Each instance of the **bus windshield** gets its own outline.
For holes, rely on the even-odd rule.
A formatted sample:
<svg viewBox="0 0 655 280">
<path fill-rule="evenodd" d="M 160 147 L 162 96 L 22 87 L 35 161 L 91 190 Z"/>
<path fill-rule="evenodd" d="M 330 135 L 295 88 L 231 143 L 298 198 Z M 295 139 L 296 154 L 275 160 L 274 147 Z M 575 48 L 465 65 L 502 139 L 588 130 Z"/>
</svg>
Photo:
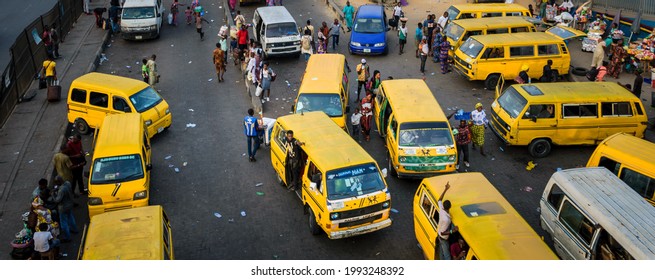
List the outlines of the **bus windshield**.
<svg viewBox="0 0 655 280">
<path fill-rule="evenodd" d="M 327 180 L 326 181 L 328 196 L 328 200 L 335 200 L 363 195 L 385 189 L 385 184 L 376 165 L 371 163 L 348 167 L 327 172 L 326 176 Z"/>
<path fill-rule="evenodd" d="M 425 147 L 448 146 L 453 145 L 453 139 L 452 134 L 446 122 L 434 122 L 430 123 L 404 123 L 400 125 L 399 140 L 399 146 L 404 147 Z"/>
<path fill-rule="evenodd" d="M 528 101 L 518 92 L 512 87 L 508 87 L 498 99 L 498 103 L 503 110 L 514 119 L 518 117 L 525 107 Z"/>
<path fill-rule="evenodd" d="M 341 97 L 337 94 L 301 94 L 299 98 L 295 109 L 295 113 L 299 113 L 315 111 L 322 111 L 326 113 L 329 117 L 338 117 L 343 115 L 342 104 Z"/>
<path fill-rule="evenodd" d="M 106 184 L 130 181 L 143 178 L 144 174 L 141 157 L 137 154 L 128 155 L 100 158 L 95 160 L 93 164 L 93 168 L 91 176 L 91 184 Z"/>
<path fill-rule="evenodd" d="M 477 41 L 472 38 L 468 38 L 465 43 L 460 46 L 460 50 L 465 54 L 472 58 L 476 58 L 484 47 L 481 43 Z"/>
</svg>

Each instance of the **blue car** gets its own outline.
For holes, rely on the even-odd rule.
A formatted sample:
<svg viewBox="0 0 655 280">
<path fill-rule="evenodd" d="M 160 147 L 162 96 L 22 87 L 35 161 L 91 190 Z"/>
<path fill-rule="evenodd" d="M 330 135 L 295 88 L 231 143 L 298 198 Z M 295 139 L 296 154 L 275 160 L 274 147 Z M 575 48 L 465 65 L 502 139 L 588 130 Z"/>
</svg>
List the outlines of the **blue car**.
<svg viewBox="0 0 655 280">
<path fill-rule="evenodd" d="M 387 39 L 387 32 L 389 29 L 386 14 L 382 5 L 363 5 L 358 8 L 355 16 L 349 44 L 349 52 L 352 54 L 387 54 L 388 50 Z"/>
</svg>

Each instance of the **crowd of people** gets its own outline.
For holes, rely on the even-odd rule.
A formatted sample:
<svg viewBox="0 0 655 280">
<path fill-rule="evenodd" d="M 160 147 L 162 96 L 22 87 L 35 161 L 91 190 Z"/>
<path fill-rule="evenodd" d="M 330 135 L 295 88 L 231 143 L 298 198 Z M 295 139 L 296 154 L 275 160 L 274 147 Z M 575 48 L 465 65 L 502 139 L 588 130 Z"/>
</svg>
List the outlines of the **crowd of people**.
<svg viewBox="0 0 655 280">
<path fill-rule="evenodd" d="M 22 215 L 23 227 L 16 235 L 12 243 L 12 257 L 25 259 L 40 258 L 54 259 L 62 257 L 59 248 L 62 243 L 72 242 L 72 235 L 77 234 L 79 230 L 72 210 L 79 205 L 74 200 L 89 193 L 83 181 L 83 169 L 86 164 L 86 154 L 83 149 L 80 134 L 72 135 L 60 148 L 59 152 L 53 156 L 52 162 L 56 175 L 51 185 L 48 184 L 48 180 L 44 178 L 40 179 L 30 198 L 29 210 Z M 77 186 L 78 192 L 74 192 Z"/>
</svg>

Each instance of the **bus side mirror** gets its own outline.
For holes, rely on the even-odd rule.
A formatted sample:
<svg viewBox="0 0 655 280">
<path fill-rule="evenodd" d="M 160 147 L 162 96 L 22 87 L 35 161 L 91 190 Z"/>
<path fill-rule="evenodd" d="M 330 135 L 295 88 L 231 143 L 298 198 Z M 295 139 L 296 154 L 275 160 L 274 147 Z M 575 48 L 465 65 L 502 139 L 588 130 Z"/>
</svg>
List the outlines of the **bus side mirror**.
<svg viewBox="0 0 655 280">
<path fill-rule="evenodd" d="M 310 190 L 312 191 L 316 191 L 317 185 L 315 182 L 311 182 L 309 186 Z"/>
<path fill-rule="evenodd" d="M 146 167 L 146 171 L 148 171 L 152 170 L 152 164 L 147 164 Z"/>
<path fill-rule="evenodd" d="M 388 170 L 385 168 L 381 170 L 382 174 L 383 177 L 386 178 L 387 178 L 388 174 Z"/>
<path fill-rule="evenodd" d="M 533 115 L 531 116 L 530 117 L 531 121 L 536 123 L 537 121 L 537 116 Z"/>
</svg>

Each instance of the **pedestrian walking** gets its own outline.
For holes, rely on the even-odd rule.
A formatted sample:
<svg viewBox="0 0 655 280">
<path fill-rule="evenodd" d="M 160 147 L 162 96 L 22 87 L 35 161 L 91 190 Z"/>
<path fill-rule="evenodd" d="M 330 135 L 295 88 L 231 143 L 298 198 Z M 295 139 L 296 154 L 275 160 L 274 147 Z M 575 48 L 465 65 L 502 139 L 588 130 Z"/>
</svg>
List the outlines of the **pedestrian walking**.
<svg viewBox="0 0 655 280">
<path fill-rule="evenodd" d="M 322 33 L 320 32 L 319 31 L 318 35 L 317 54 L 325 54 L 326 52 L 327 47 L 326 44 L 326 40 Z"/>
<path fill-rule="evenodd" d="M 330 30 L 326 22 L 324 21 L 323 21 L 320 28 L 319 27 L 319 32 L 322 33 L 324 38 L 325 38 L 326 52 L 327 54 L 327 46 L 329 46 L 329 37 L 330 39 L 329 30 Z"/>
<path fill-rule="evenodd" d="M 439 57 L 441 64 L 441 70 L 442 74 L 445 74 L 451 71 L 450 68 L 450 64 L 448 60 L 448 53 L 450 49 L 451 46 L 446 36 L 443 36 L 440 44 L 440 48 Z"/>
<path fill-rule="evenodd" d="M 202 17 L 201 13 L 196 13 L 196 18 L 195 20 L 197 33 L 199 33 L 201 41 L 204 40 L 204 33 L 202 30 L 202 22 L 211 23 Z"/>
<path fill-rule="evenodd" d="M 86 163 L 85 152 L 84 152 L 81 140 L 81 135 L 77 134 L 70 137 L 66 145 L 67 149 L 66 152 L 69 157 L 72 164 L 71 170 L 73 177 L 72 181 L 70 182 L 73 192 L 74 192 L 77 185 L 79 193 L 80 195 L 88 194 L 88 190 L 84 183 L 83 170 Z"/>
<path fill-rule="evenodd" d="M 416 54 L 416 58 L 419 58 L 419 50 L 420 52 L 419 46 L 422 40 L 423 36 L 423 27 L 422 23 L 418 22 L 417 27 L 415 30 L 415 42 Z"/>
<path fill-rule="evenodd" d="M 432 46 L 432 34 L 437 24 L 435 22 L 435 15 L 433 14 L 429 14 L 427 18 L 423 23 L 423 29 L 424 27 L 423 33 L 426 38 L 427 36 L 427 41 L 430 49 Z"/>
<path fill-rule="evenodd" d="M 471 142 L 471 137 L 472 139 L 470 128 L 466 120 L 460 120 L 460 124 L 455 131 L 456 132 L 456 143 L 458 155 L 458 161 L 456 164 L 456 169 L 459 170 L 459 159 L 463 154 L 463 161 L 465 166 L 468 167 L 470 166 L 469 161 L 469 145 Z"/>
<path fill-rule="evenodd" d="M 55 168 L 57 175 L 61 177 L 64 180 L 68 182 L 73 182 L 73 176 L 72 169 L 78 166 L 74 165 L 67 154 L 68 150 L 67 149 L 67 145 L 63 144 L 60 148 L 59 152 L 53 156 L 52 163 Z"/>
<path fill-rule="evenodd" d="M 304 33 L 304 34 L 301 38 L 301 52 L 304 56 L 306 63 L 313 52 L 311 31 L 305 28 Z"/>
<path fill-rule="evenodd" d="M 236 8 L 237 0 L 229 0 L 228 6 L 229 4 L 229 9 L 232 11 Z"/>
<path fill-rule="evenodd" d="M 179 12 L 179 8 L 180 6 L 184 6 L 184 4 L 181 4 L 177 1 L 179 0 L 173 0 L 173 2 L 171 5 L 170 12 L 172 15 L 172 24 L 175 26 L 177 26 L 177 16 Z"/>
<path fill-rule="evenodd" d="M 227 38 L 225 34 L 224 34 L 220 36 L 219 37 L 219 43 L 221 46 L 222 51 L 223 49 L 225 64 L 227 64 L 228 58 L 228 47 Z M 224 70 L 226 70 L 225 68 Z"/>
<path fill-rule="evenodd" d="M 370 141 L 371 122 L 372 118 L 372 92 L 367 92 L 366 96 L 362 99 L 361 104 L 361 108 L 362 116 L 360 122 L 361 128 L 367 142 Z"/>
<path fill-rule="evenodd" d="M 399 26 L 400 19 L 403 15 L 402 7 L 400 2 L 398 2 L 393 8 L 394 25 L 392 25 L 392 29 L 397 30 Z"/>
<path fill-rule="evenodd" d="M 267 6 L 275 6 L 275 0 L 266 0 L 267 4 Z"/>
<path fill-rule="evenodd" d="M 355 102 L 359 102 L 360 100 L 360 95 L 362 87 L 366 88 L 366 83 L 370 76 L 369 67 L 367 63 L 366 59 L 361 59 L 361 63 L 357 65 L 356 69 L 357 75 L 357 83 L 358 81 L 357 90 L 357 98 Z"/>
<path fill-rule="evenodd" d="M 433 41 L 432 43 L 431 54 L 433 62 L 436 63 L 440 62 L 440 44 L 443 37 L 443 36 L 440 31 L 441 31 L 439 26 L 437 26 L 433 31 L 433 36 L 432 34 Z"/>
<path fill-rule="evenodd" d="M 52 55 L 50 54 L 49 53 L 46 59 L 43 63 L 43 67 L 41 73 L 41 77 L 45 77 L 47 86 L 52 86 L 57 79 L 56 64 Z"/>
<path fill-rule="evenodd" d="M 444 12 L 442 16 L 438 19 L 437 24 L 442 30 L 445 30 L 446 25 L 449 23 L 449 16 L 448 12 Z"/>
<path fill-rule="evenodd" d="M 429 46 L 427 42 L 428 38 L 424 36 L 421 41 L 419 45 L 420 53 L 420 72 L 424 74 L 425 72 L 425 65 L 427 58 L 429 54 Z"/>
<path fill-rule="evenodd" d="M 619 39 L 617 43 L 612 45 L 612 49 L 610 62 L 608 68 L 608 74 L 618 80 L 619 75 L 622 71 L 624 65 L 624 61 L 627 55 L 628 56 L 627 52 L 624 48 L 623 43 L 623 39 Z"/>
<path fill-rule="evenodd" d="M 360 136 L 358 135 L 362 132 L 360 132 L 360 123 L 362 116 L 360 112 L 359 108 L 355 108 L 354 112 L 351 116 L 351 125 L 352 127 L 351 132 L 352 137 L 356 139 L 357 141 L 361 143 Z"/>
<path fill-rule="evenodd" d="M 273 71 L 269 66 L 269 62 L 265 61 L 260 72 L 260 79 L 259 77 L 260 85 L 261 89 L 262 87 L 262 92 L 260 97 L 263 105 L 266 102 L 270 101 L 270 89 L 271 83 L 275 78 L 276 74 Z M 264 99 L 264 93 L 266 93 L 265 102 Z"/>
<path fill-rule="evenodd" d="M 144 82 L 149 83 L 149 70 L 147 65 L 148 61 L 146 58 L 143 58 L 142 61 L 141 71 L 142 77 Z"/>
<path fill-rule="evenodd" d="M 50 32 L 50 29 L 48 25 L 46 25 L 45 24 L 44 29 L 42 36 L 42 40 L 44 44 L 46 51 L 46 56 L 53 56 L 54 58 L 53 49 L 53 44 Z"/>
<path fill-rule="evenodd" d="M 636 97 L 640 99 L 641 93 L 642 92 L 643 80 L 642 73 L 644 71 L 640 68 L 635 70 L 635 78 L 632 87 L 632 92 Z"/>
<path fill-rule="evenodd" d="M 247 145 L 249 160 L 251 163 L 256 161 L 255 157 L 258 147 L 259 149 L 258 126 L 258 122 L 256 117 L 254 117 L 254 111 L 252 108 L 247 111 L 248 115 L 244 119 L 244 132 L 247 139 Z"/>
<path fill-rule="evenodd" d="M 598 73 L 596 77 L 596 81 L 599 82 L 603 82 L 605 77 L 607 73 L 607 69 L 608 63 L 607 61 L 603 61 L 601 66 L 598 69 Z"/>
<path fill-rule="evenodd" d="M 245 58 L 244 54 L 247 48 L 247 47 L 249 36 L 246 25 L 242 25 L 240 29 L 238 30 L 237 35 L 238 47 L 240 54 L 240 60 L 244 60 Z"/>
<path fill-rule="evenodd" d="M 458 227 L 456 226 L 453 227 L 451 217 L 449 213 L 449 209 L 451 209 L 451 202 L 448 200 L 443 200 L 446 193 L 451 186 L 450 186 L 449 182 L 447 182 L 443 191 L 438 200 L 439 214 L 439 219 L 437 228 L 438 230 L 438 236 L 439 260 L 451 260 L 449 239 L 450 235 L 458 231 Z"/>
<path fill-rule="evenodd" d="M 284 140 L 284 144 L 286 153 L 286 170 L 290 171 L 287 182 L 289 182 L 288 187 L 288 191 L 294 191 L 300 188 L 301 180 L 300 176 L 301 172 L 301 159 L 302 161 L 301 146 L 305 144 L 301 142 L 294 138 L 294 133 L 291 129 L 286 132 L 286 136 Z"/>
<path fill-rule="evenodd" d="M 374 70 L 373 76 L 371 78 L 367 83 L 366 88 L 368 92 L 369 90 L 372 94 L 372 98 L 376 98 L 375 97 L 379 92 L 379 87 L 381 83 L 381 74 L 379 70 Z"/>
<path fill-rule="evenodd" d="M 352 7 L 349 1 L 347 1 L 345 6 L 342 11 L 344 15 L 344 20 L 345 20 L 348 31 L 348 32 L 352 31 L 353 21 L 353 17 L 355 10 L 353 6 Z"/>
<path fill-rule="evenodd" d="M 471 111 L 471 116 L 473 124 L 471 128 L 472 138 L 472 149 L 475 149 L 476 144 L 480 149 L 480 155 L 487 156 L 484 152 L 484 144 L 485 140 L 484 133 L 489 121 L 488 120 L 485 112 L 481 103 L 477 103 L 475 106 L 475 110 Z"/>
<path fill-rule="evenodd" d="M 193 11 L 190 6 L 187 6 L 186 10 L 184 11 L 185 13 L 186 20 L 186 24 L 189 25 L 193 22 Z"/>
<path fill-rule="evenodd" d="M 83 0 L 83 10 L 86 15 L 90 15 L 91 14 L 90 5 L 90 0 Z"/>
<path fill-rule="evenodd" d="M 119 32 L 119 21 L 120 7 L 118 6 L 112 6 L 109 8 L 108 15 L 111 28 L 111 33 L 115 33 Z"/>
<path fill-rule="evenodd" d="M 408 20 L 404 19 L 406 20 L 401 20 L 400 27 L 398 28 L 399 46 L 399 55 L 402 55 L 404 52 L 404 47 L 407 41 L 408 29 L 407 31 L 406 22 Z"/>
<path fill-rule="evenodd" d="M 147 62 L 146 66 L 147 66 L 149 72 L 148 75 L 149 79 L 148 82 L 150 86 L 154 88 L 155 84 L 159 82 L 159 78 L 156 61 L 156 56 L 154 53 Z"/>
<path fill-rule="evenodd" d="M 332 38 L 332 46 L 333 50 L 336 50 L 336 46 L 338 46 L 339 42 L 340 31 L 343 31 L 345 34 L 345 31 L 338 21 L 338 19 L 335 19 L 332 26 L 330 27 L 329 32 L 329 33 Z"/>
<path fill-rule="evenodd" d="M 97 7 L 99 8 L 95 8 L 93 11 L 95 17 L 96 25 L 99 28 L 103 28 L 103 13 L 107 11 L 107 9 L 103 7 Z"/>
<path fill-rule="evenodd" d="M 606 46 L 604 41 L 600 40 L 597 45 L 593 52 L 592 62 L 591 63 L 591 67 L 596 67 L 597 69 L 601 67 L 605 54 L 604 48 Z"/>
<path fill-rule="evenodd" d="M 225 70 L 226 65 L 225 54 L 220 43 L 216 43 L 216 48 L 213 52 L 213 62 L 215 66 L 216 71 L 218 80 L 219 83 L 224 81 L 223 77 Z"/>
<path fill-rule="evenodd" d="M 234 19 L 235 25 L 236 23 L 237 30 L 240 30 L 245 26 L 246 22 L 245 17 L 242 15 L 241 14 L 240 10 L 236 10 L 236 15 Z M 247 43 L 247 40 L 246 41 Z"/>
<path fill-rule="evenodd" d="M 57 30 L 57 26 L 56 23 L 53 23 L 50 29 L 50 36 L 52 44 L 52 49 L 53 57 L 55 58 L 59 58 L 61 57 L 59 53 L 59 45 L 61 41 L 61 39 Z"/>
<path fill-rule="evenodd" d="M 54 188 L 56 193 L 54 197 L 53 201 L 58 204 L 58 208 L 62 238 L 60 242 L 66 243 L 71 241 L 71 233 L 76 234 L 78 231 L 75 218 L 72 212 L 74 205 L 74 195 L 70 183 L 59 176 L 57 176 L 54 181 L 55 185 Z"/>
<path fill-rule="evenodd" d="M 306 22 L 306 26 L 302 29 L 302 34 L 303 34 L 308 30 L 310 31 L 311 45 L 312 49 L 315 50 L 317 49 L 316 46 L 314 38 L 315 30 L 314 26 L 311 24 L 311 20 L 307 20 Z"/>
<path fill-rule="evenodd" d="M 532 83 L 531 82 L 531 80 L 528 74 L 529 69 L 529 65 L 525 64 L 523 64 L 518 75 L 515 79 L 516 82 L 520 84 Z"/>
</svg>

